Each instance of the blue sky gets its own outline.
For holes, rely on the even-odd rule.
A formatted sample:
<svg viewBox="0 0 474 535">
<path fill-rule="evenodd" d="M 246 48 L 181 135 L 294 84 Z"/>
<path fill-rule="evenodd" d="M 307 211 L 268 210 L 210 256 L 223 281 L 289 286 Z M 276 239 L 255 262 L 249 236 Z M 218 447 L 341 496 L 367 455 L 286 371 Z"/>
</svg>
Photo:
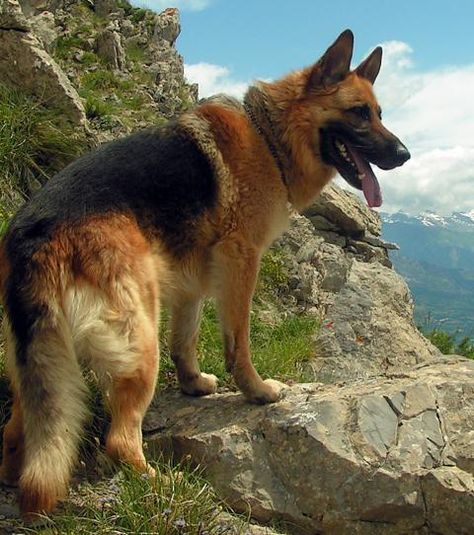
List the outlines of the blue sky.
<svg viewBox="0 0 474 535">
<path fill-rule="evenodd" d="M 158 11 L 167 7 L 179 7 L 181 14 L 182 31 L 176 46 L 185 58 L 187 79 L 199 83 L 201 97 L 217 92 L 226 92 L 239 97 L 254 78 L 272 79 L 315 61 L 343 29 L 351 28 L 355 35 L 354 63 L 359 62 L 375 45 L 382 44 L 384 56 L 381 74 L 375 84 L 375 89 L 384 110 L 385 124 L 405 141 L 412 153 L 412 159 L 401 169 L 389 173 L 377 172 L 384 194 L 384 210 L 395 211 L 400 209 L 413 213 L 429 210 L 445 213 L 474 210 L 474 33 L 472 23 L 474 19 L 474 1 L 470 0 L 314 0 L 255 0 L 251 1 L 215 0 L 134 0 L 135 5 L 144 4 Z"/>
<path fill-rule="evenodd" d="M 473 0 L 292 0 L 197 0 L 170 2 L 159 0 L 142 0 L 149 6 L 158 10 L 175 5 L 180 7 L 183 30 L 178 42 L 178 48 L 188 63 L 205 62 L 228 66 L 239 78 L 275 77 L 289 70 L 313 61 L 322 48 L 347 26 L 353 30 L 357 39 L 356 55 L 361 55 L 376 43 L 395 40 L 408 43 L 415 51 L 415 58 L 420 69 L 428 69 L 442 65 L 463 64 L 474 60 L 474 42 L 473 38 L 474 4 Z"/>
</svg>

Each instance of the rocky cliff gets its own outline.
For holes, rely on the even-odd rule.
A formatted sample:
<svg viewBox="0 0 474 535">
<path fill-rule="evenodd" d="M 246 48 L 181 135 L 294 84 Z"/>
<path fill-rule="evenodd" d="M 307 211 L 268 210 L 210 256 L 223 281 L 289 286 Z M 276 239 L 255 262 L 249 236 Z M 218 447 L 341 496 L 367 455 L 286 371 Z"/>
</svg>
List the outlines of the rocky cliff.
<svg viewBox="0 0 474 535">
<path fill-rule="evenodd" d="M 3 0 L 0 6 L 0 81 L 28 92 L 37 97 L 42 104 L 60 109 L 68 120 L 96 132 L 101 141 L 170 117 L 195 102 L 197 94 L 196 87 L 185 83 L 183 61 L 174 45 L 180 32 L 179 12 L 171 7 L 158 14 L 148 10 L 134 8 L 125 0 Z"/>
<path fill-rule="evenodd" d="M 386 251 L 396 246 L 380 239 L 381 220 L 352 194 L 330 186 L 304 215 L 294 215 L 291 228 L 274 246 L 284 253 L 289 276 L 275 284 L 279 315 L 304 314 L 319 319 L 310 363 L 312 383 L 288 387 L 281 402 L 267 408 L 247 406 L 238 393 L 222 392 L 201 400 L 186 399 L 173 390 L 160 391 L 148 416 L 144 429 L 150 445 L 176 459 L 187 455 L 205 468 L 208 479 L 235 510 L 248 512 L 261 522 L 282 521 L 289 532 L 297 534 L 469 534 L 474 527 L 474 363 L 461 358 L 445 358 L 420 334 L 413 321 L 413 301 L 405 282 L 392 268 Z M 120 0 L 3 0 L 0 5 L 0 82 L 32 93 L 44 104 L 62 110 L 64 119 L 102 141 L 171 116 L 196 102 L 197 91 L 184 80 L 182 59 L 174 47 L 181 28 L 176 8 L 158 14 L 135 8 Z"/>
</svg>

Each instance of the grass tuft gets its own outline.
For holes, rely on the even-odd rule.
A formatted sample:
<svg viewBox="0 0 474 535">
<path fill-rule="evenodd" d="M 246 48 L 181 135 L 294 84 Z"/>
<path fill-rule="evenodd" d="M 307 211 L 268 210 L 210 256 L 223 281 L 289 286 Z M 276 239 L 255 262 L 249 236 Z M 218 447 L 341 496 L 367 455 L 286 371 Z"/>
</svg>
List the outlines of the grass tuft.
<svg viewBox="0 0 474 535">
<path fill-rule="evenodd" d="M 43 183 L 78 155 L 86 146 L 85 138 L 64 125 L 58 126 L 61 118 L 57 112 L 45 108 L 41 104 L 17 90 L 0 85 L 0 200 L 1 206 L 0 221 L 4 222 L 17 206 L 22 198 L 29 195 L 38 183 Z"/>
<path fill-rule="evenodd" d="M 35 533 L 46 535 L 67 534 L 76 535 L 98 533 L 173 535 L 222 535 L 230 532 L 228 522 L 223 522 L 222 515 L 225 508 L 211 487 L 202 477 L 199 469 L 193 469 L 184 464 L 173 467 L 170 463 L 153 463 L 157 474 L 156 478 L 140 475 L 131 469 L 124 466 L 118 475 L 113 478 L 102 489 L 86 484 L 75 491 L 72 499 L 62 514 L 47 520 L 45 527 Z M 245 522 L 233 518 L 233 534 L 244 533 Z"/>
</svg>

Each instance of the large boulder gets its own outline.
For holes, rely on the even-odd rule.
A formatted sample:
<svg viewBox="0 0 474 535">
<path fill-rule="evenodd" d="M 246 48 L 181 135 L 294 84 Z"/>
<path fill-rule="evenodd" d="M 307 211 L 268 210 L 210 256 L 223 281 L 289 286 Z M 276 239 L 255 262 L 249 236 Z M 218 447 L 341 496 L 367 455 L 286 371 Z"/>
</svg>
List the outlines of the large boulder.
<svg viewBox="0 0 474 535">
<path fill-rule="evenodd" d="M 30 30 L 30 26 L 17 0 L 3 0 L 0 4 L 0 26 L 1 30 L 8 30 L 26 32 Z"/>
<path fill-rule="evenodd" d="M 57 64 L 46 51 L 40 41 L 31 31 L 30 25 L 26 22 L 20 6 L 17 0 L 6 0 L 0 7 L 0 51 L 0 81 L 5 84 L 19 88 L 35 96 L 45 105 L 61 110 L 68 120 L 79 125 L 85 125 L 86 120 L 84 108 L 76 91 Z"/>
<path fill-rule="evenodd" d="M 123 70 L 126 62 L 125 53 L 123 48 L 120 33 L 109 28 L 108 27 L 97 35 L 95 46 L 97 54 L 100 58 L 112 68 L 118 70 Z"/>
<path fill-rule="evenodd" d="M 253 517 L 263 522 L 278 520 L 286 522 L 288 531 L 295 534 L 354 535 L 430 535 L 469 535 L 474 524 L 474 362 L 454 356 L 429 365 L 421 365 L 403 374 L 333 385 L 311 384 L 293 386 L 285 391 L 283 400 L 274 405 L 263 407 L 248 405 L 239 393 L 223 393 L 200 399 L 189 398 L 171 390 L 160 393 L 148 414 L 144 426 L 146 439 L 152 452 L 156 450 L 177 458 L 190 458 L 202 467 L 220 495 L 237 511 L 251 511 Z"/>
</svg>

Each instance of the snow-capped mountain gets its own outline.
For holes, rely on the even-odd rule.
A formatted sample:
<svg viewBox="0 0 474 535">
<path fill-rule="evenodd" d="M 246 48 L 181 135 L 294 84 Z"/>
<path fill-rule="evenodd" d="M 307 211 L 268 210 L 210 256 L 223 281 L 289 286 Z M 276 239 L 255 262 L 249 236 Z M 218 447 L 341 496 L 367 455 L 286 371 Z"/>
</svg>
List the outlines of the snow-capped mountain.
<svg viewBox="0 0 474 535">
<path fill-rule="evenodd" d="M 402 222 L 418 222 L 425 226 L 439 226 L 446 227 L 456 225 L 474 226 L 474 209 L 468 212 L 454 212 L 448 216 L 444 216 L 428 210 L 423 212 L 418 215 L 412 215 L 402 212 L 398 212 L 393 214 L 381 213 L 383 221 L 388 224 L 392 224 Z"/>
<path fill-rule="evenodd" d="M 383 236 L 386 240 L 398 243 L 401 250 L 392 254 L 392 260 L 397 270 L 405 277 L 414 295 L 416 306 L 416 317 L 419 323 L 424 323 L 429 316 L 432 327 L 441 325 L 444 330 L 457 331 L 470 336 L 474 336 L 474 210 L 467 212 L 456 212 L 448 216 L 440 215 L 430 211 L 424 212 L 418 215 L 411 215 L 401 212 L 393 214 L 381 214 L 383 223 Z"/>
</svg>

